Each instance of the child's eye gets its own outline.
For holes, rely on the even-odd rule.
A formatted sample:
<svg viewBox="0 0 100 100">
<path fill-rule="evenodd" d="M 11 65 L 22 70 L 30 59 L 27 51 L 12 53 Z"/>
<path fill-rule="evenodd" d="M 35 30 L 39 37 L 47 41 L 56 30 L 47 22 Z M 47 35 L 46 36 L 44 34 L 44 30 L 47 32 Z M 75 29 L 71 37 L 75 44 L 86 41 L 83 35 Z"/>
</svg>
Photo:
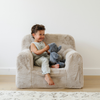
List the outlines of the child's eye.
<svg viewBox="0 0 100 100">
<path fill-rule="evenodd" d="M 40 35 L 41 35 L 41 34 L 40 33 Z M 43 33 L 43 35 L 44 35 L 44 34 Z"/>
</svg>

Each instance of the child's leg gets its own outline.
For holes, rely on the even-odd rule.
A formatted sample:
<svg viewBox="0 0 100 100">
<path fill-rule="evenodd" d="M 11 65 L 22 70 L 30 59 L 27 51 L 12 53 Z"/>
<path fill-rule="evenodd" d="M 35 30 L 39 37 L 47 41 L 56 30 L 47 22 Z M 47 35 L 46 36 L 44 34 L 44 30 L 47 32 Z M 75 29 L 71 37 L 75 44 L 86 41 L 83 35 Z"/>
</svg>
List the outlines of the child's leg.
<svg viewBox="0 0 100 100">
<path fill-rule="evenodd" d="M 54 83 L 52 79 L 51 78 L 49 73 L 50 73 L 49 61 L 48 58 L 41 56 L 43 57 L 41 57 L 35 61 L 35 65 L 40 66 L 42 70 L 42 74 L 45 74 L 45 79 L 49 85 L 54 85 Z"/>
<path fill-rule="evenodd" d="M 43 56 L 41 57 L 35 61 L 35 65 L 39 66 L 39 68 L 40 66 L 42 70 L 42 74 L 45 74 L 50 73 L 49 60 L 45 57 Z"/>
</svg>

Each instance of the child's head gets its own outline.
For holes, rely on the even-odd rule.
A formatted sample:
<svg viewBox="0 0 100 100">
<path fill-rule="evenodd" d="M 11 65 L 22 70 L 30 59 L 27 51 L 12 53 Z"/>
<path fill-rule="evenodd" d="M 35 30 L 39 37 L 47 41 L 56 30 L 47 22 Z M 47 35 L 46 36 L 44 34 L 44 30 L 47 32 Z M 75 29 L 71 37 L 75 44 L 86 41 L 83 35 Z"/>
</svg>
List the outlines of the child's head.
<svg viewBox="0 0 100 100">
<path fill-rule="evenodd" d="M 42 41 L 45 37 L 45 26 L 43 25 L 35 24 L 37 25 L 33 25 L 31 29 L 31 34 L 36 41 Z"/>
</svg>

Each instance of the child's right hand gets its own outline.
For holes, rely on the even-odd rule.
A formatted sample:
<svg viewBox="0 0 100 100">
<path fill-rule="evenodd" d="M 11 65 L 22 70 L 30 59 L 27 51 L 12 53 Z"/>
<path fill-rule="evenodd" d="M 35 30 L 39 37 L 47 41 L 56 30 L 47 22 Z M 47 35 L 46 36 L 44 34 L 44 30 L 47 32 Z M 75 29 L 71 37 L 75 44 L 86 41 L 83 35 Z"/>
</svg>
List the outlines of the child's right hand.
<svg viewBox="0 0 100 100">
<path fill-rule="evenodd" d="M 44 49 L 47 51 L 47 49 L 48 51 L 50 47 L 48 46 L 50 45 L 46 45 Z"/>
</svg>

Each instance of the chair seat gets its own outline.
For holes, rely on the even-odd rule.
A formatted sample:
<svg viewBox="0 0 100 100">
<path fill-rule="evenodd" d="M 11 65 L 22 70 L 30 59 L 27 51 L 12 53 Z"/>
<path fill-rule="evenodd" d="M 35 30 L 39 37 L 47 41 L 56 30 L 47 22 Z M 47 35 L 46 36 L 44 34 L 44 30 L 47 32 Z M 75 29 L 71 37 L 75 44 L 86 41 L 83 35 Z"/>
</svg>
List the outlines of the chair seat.
<svg viewBox="0 0 100 100">
<path fill-rule="evenodd" d="M 50 68 L 50 76 L 53 77 L 51 76 L 56 77 L 60 76 L 60 77 L 65 75 L 66 73 L 66 69 L 64 68 Z M 32 73 L 42 76 L 44 76 L 42 73 L 41 67 L 37 66 L 33 66 L 33 68 Z"/>
</svg>

